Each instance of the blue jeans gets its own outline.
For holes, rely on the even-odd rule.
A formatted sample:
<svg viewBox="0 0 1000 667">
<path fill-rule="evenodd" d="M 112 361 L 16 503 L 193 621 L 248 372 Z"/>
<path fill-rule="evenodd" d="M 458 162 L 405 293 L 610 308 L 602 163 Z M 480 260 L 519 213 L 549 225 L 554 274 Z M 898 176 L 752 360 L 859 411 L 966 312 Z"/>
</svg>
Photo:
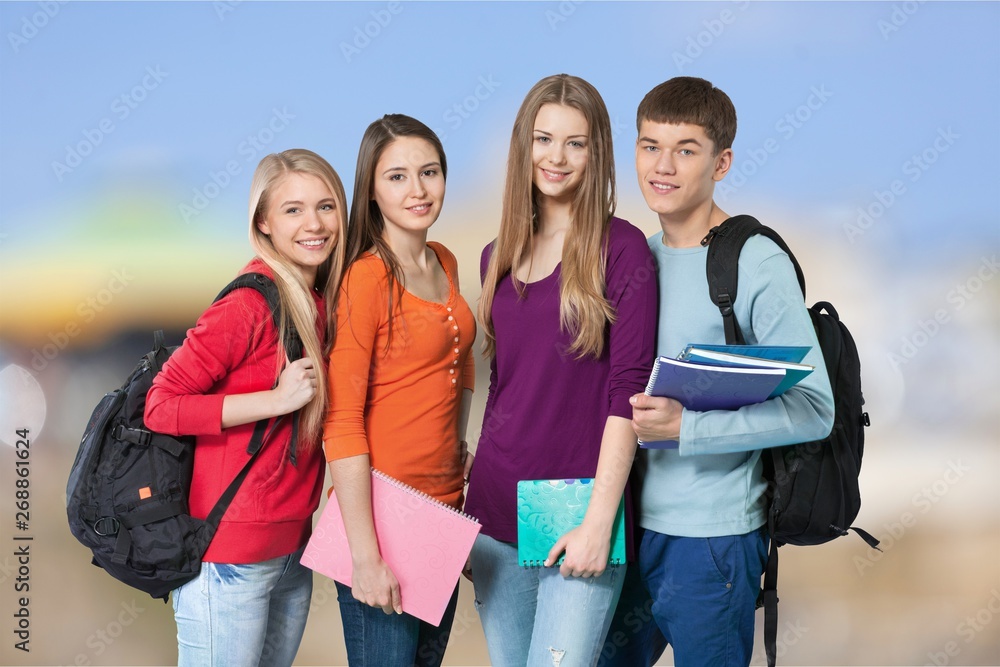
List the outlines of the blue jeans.
<svg viewBox="0 0 1000 667">
<path fill-rule="evenodd" d="M 628 564 L 621 595 L 598 662 L 598 667 L 647 667 L 655 664 L 666 649 L 666 641 L 656 624 L 652 614 L 653 601 L 641 578 L 639 562 L 633 562 Z"/>
<path fill-rule="evenodd" d="M 307 620 L 312 590 L 312 571 L 300 564 L 302 549 L 292 554 L 255 564 L 233 564 L 203 563 L 198 577 L 172 592 L 173 609 L 177 627 L 179 667 L 267 667 L 290 666 L 297 652 Z"/>
<path fill-rule="evenodd" d="M 624 567 L 609 566 L 601 576 L 593 578 L 562 577 L 557 567 L 524 568 L 517 563 L 517 545 L 498 541 L 480 533 L 471 552 L 471 564 L 477 607 L 485 633 L 492 666 L 497 667 L 518 667 L 542 665 L 558 665 L 562 667 L 593 667 L 596 663 L 622 587 Z"/>
<path fill-rule="evenodd" d="M 647 530 L 643 531 L 639 552 L 641 582 L 630 580 L 630 590 L 622 594 L 630 600 L 627 610 L 622 609 L 608 635 L 610 645 L 605 645 L 605 660 L 601 666 L 652 665 L 667 642 L 672 646 L 675 664 L 681 667 L 732 667 L 749 665 L 753 649 L 754 615 L 763 569 L 766 563 L 768 540 L 766 529 L 762 528 L 743 535 L 697 538 L 670 536 Z M 627 639 L 620 646 L 614 646 L 615 637 Z"/>
<path fill-rule="evenodd" d="M 441 624 L 436 627 L 409 614 L 385 614 L 382 609 L 369 606 L 355 599 L 350 587 L 337 582 L 338 599 L 342 620 L 349 665 L 353 667 L 437 667 L 441 665 L 449 637 L 457 605 L 458 591 L 457 586 L 442 618 Z"/>
</svg>

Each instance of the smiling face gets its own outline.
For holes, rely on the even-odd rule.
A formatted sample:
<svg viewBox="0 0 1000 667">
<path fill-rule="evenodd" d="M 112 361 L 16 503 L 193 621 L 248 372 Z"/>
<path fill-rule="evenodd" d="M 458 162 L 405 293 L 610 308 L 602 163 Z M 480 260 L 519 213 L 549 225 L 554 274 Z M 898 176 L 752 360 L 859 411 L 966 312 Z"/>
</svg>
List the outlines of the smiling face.
<svg viewBox="0 0 1000 667">
<path fill-rule="evenodd" d="M 319 178 L 310 174 L 291 172 L 280 179 L 269 194 L 267 210 L 258 225 L 260 231 L 269 236 L 272 244 L 277 252 L 299 269 L 308 285 L 314 285 L 318 268 L 326 261 L 338 242 L 340 217 L 338 210 L 341 206 L 328 186 Z"/>
<path fill-rule="evenodd" d="M 425 232 L 437 219 L 440 213 L 445 193 L 445 180 L 437 150 L 426 140 L 418 137 L 404 136 L 396 139 L 386 146 L 376 164 L 372 196 L 379 208 L 386 226 L 409 232 Z"/>
<path fill-rule="evenodd" d="M 661 224 L 671 223 L 682 224 L 703 213 L 707 216 L 711 209 L 715 183 L 723 178 L 730 168 L 733 150 L 727 148 L 714 155 L 714 145 L 701 126 L 687 123 L 658 123 L 643 119 L 640 126 L 636 149 L 636 169 L 641 191 L 649 208 L 659 215 Z"/>
<path fill-rule="evenodd" d="M 571 203 L 583 179 L 588 163 L 589 126 L 583 113 L 572 107 L 551 103 L 542 105 L 536 115 L 532 135 L 532 151 L 533 183 L 539 195 L 550 198 L 561 203 Z"/>
</svg>

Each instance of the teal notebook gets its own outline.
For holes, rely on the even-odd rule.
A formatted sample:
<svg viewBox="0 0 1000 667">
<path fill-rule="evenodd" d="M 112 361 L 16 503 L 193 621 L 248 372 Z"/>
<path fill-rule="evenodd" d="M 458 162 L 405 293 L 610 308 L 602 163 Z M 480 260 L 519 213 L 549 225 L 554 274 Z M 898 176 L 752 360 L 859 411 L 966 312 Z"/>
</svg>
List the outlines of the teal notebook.
<svg viewBox="0 0 1000 667">
<path fill-rule="evenodd" d="M 590 500 L 594 480 L 590 478 L 580 479 L 531 480 L 518 482 L 517 495 L 518 561 L 522 567 L 541 567 L 559 537 L 581 524 Z M 619 506 L 611 536 L 611 547 L 609 553 L 609 563 L 616 565 L 626 563 L 624 503 L 622 499 Z M 558 559 L 557 565 L 563 563 L 564 555 Z"/>
<path fill-rule="evenodd" d="M 702 350 L 755 357 L 765 359 L 795 363 L 800 363 L 811 348 L 811 346 L 779 346 L 757 345 L 688 344 L 678 359 L 686 360 L 692 349 L 697 348 Z"/>
</svg>

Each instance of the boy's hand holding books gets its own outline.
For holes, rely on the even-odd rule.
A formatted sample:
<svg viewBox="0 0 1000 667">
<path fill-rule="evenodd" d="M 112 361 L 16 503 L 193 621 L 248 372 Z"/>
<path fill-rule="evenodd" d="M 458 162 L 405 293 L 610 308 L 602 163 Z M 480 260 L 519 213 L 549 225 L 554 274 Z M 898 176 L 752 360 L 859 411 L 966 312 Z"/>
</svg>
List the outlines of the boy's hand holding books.
<svg viewBox="0 0 1000 667">
<path fill-rule="evenodd" d="M 679 439 L 683 406 L 679 401 L 671 398 L 637 394 L 629 398 L 633 408 L 632 426 L 640 441 L 648 442 L 661 441 L 671 442 L 673 446 L 668 446 L 663 448 L 677 448 Z"/>
</svg>

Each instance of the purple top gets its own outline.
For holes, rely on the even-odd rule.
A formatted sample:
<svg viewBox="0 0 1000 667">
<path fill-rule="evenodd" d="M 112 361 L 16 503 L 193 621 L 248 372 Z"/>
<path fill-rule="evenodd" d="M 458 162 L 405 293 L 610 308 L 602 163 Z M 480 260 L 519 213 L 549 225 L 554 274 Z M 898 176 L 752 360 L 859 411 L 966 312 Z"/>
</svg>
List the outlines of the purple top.
<svg viewBox="0 0 1000 667">
<path fill-rule="evenodd" d="M 577 359 L 565 353 L 574 337 L 560 330 L 559 311 L 560 264 L 549 276 L 525 286 L 524 298 L 519 298 L 508 273 L 497 287 L 491 312 L 497 341 L 496 356 L 491 362 L 489 393 L 464 510 L 480 520 L 483 533 L 504 542 L 516 542 L 516 485 L 519 480 L 594 477 L 607 416 L 633 417 L 629 397 L 644 390 L 653 360 L 657 319 L 657 289 L 655 263 L 642 232 L 625 220 L 611 218 L 607 240 L 606 294 L 618 317 L 609 328 L 602 357 Z M 492 246 L 487 246 L 482 253 L 481 274 L 485 272 Z"/>
</svg>

